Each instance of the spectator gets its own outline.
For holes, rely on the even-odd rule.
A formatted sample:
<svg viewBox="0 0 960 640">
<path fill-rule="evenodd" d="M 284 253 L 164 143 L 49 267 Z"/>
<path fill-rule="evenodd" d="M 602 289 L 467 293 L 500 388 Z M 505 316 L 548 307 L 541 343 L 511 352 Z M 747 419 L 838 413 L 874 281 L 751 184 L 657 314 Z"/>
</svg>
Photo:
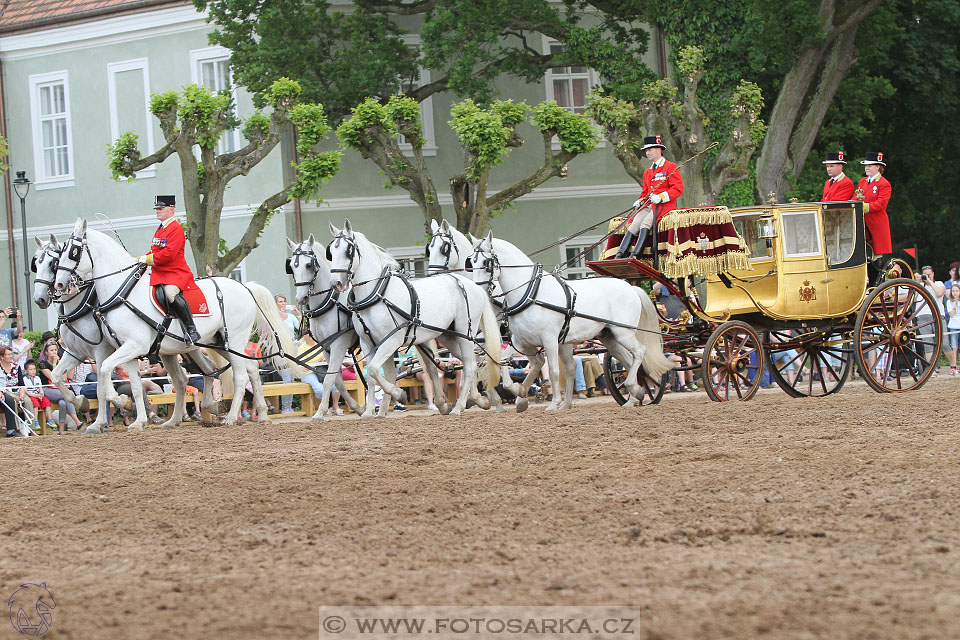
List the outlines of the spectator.
<svg viewBox="0 0 960 640">
<path fill-rule="evenodd" d="M 316 371 L 326 363 L 322 349 L 317 348 L 317 344 L 309 330 L 303 333 L 301 342 L 298 348 L 298 357 L 302 358 L 308 354 L 310 359 L 306 361 L 311 367 L 311 372 L 304 376 L 301 381 L 310 385 L 316 398 L 321 399 L 323 395 L 323 386 Z M 343 415 L 343 410 L 339 408 L 340 392 L 334 389 L 331 394 L 331 405 L 326 415 Z"/>
<path fill-rule="evenodd" d="M 949 267 L 949 279 L 943 283 L 948 293 L 954 284 L 960 284 L 960 275 L 958 275 L 958 269 L 960 269 L 960 262 L 952 262 Z"/>
<path fill-rule="evenodd" d="M 57 344 L 57 337 L 55 333 L 51 331 L 45 331 L 41 337 L 41 352 L 38 358 L 39 361 L 45 361 L 47 350 L 46 348 L 49 343 Z M 58 347 L 58 355 L 62 358 L 62 353 Z M 39 363 L 38 368 L 39 370 Z"/>
<path fill-rule="evenodd" d="M 8 317 L 13 317 L 13 326 L 18 326 L 21 324 L 20 319 L 20 311 L 12 307 L 7 308 L 0 310 L 0 346 L 11 346 L 13 340 L 16 332 L 14 328 L 6 329 L 2 329 L 3 325 Z"/>
<path fill-rule="evenodd" d="M 57 424 L 53 420 L 50 400 L 44 394 L 42 378 L 37 374 L 37 363 L 32 359 L 28 359 L 24 365 L 24 393 L 30 400 L 34 408 L 34 413 L 35 417 L 34 424 L 36 428 L 40 428 L 40 409 L 43 409 L 45 419 L 46 423 L 49 428 L 56 428 Z"/>
<path fill-rule="evenodd" d="M 73 421 L 75 430 L 80 429 L 80 422 L 76 415 L 76 410 L 72 403 L 66 402 L 60 390 L 54 387 L 52 381 L 52 371 L 59 364 L 60 358 L 58 351 L 58 346 L 55 341 L 47 343 L 40 355 L 42 360 L 38 363 L 38 371 L 44 383 L 44 394 L 51 404 L 56 402 L 59 406 L 57 425 L 59 434 L 64 435 L 67 416 Z M 67 383 L 73 372 L 64 372 L 64 383 Z"/>
<path fill-rule="evenodd" d="M 286 298 L 283 294 L 274 296 L 285 327 L 287 328 L 292 339 L 296 342 L 300 324 L 299 312 L 295 305 L 288 305 Z M 288 414 L 293 413 L 292 403 L 293 395 L 284 395 L 280 397 L 281 414 Z M 292 371 L 287 368 L 282 368 L 278 370 L 280 379 L 286 383 L 294 382 L 294 376 Z"/>
<path fill-rule="evenodd" d="M 427 410 L 439 411 L 433 400 L 435 391 L 434 382 L 431 378 L 426 375 L 425 370 L 421 367 L 412 375 L 423 384 L 423 400 L 418 397 L 420 391 L 419 387 L 411 387 L 411 396 L 410 400 L 415 404 L 427 403 Z M 399 366 L 399 372 L 412 372 L 420 364 L 418 355 L 415 346 L 410 346 L 405 353 L 399 354 L 400 363 Z M 435 355 L 438 348 L 435 340 L 431 340 L 427 345 Z"/>
<path fill-rule="evenodd" d="M 14 412 L 17 406 L 17 402 L 25 399 L 24 389 L 23 370 L 13 362 L 13 349 L 8 345 L 0 346 L 0 394 L 2 394 L 2 411 L 4 415 L 7 437 L 16 437 L 21 435 L 17 429 L 17 418 Z"/>
<path fill-rule="evenodd" d="M 34 344 L 32 341 L 28 340 L 24 337 L 24 328 L 21 323 L 15 331 L 14 338 L 10 345 L 14 351 L 14 361 L 24 370 L 26 363 L 31 357 L 31 350 Z"/>
<path fill-rule="evenodd" d="M 951 287 L 946 301 L 947 317 L 948 315 L 947 326 L 949 346 L 947 352 L 947 356 L 951 366 L 950 376 L 955 377 L 959 374 L 957 364 L 957 352 L 960 345 L 960 283 L 954 283 Z"/>
<path fill-rule="evenodd" d="M 943 283 L 935 279 L 934 271 L 932 266 L 923 266 L 921 280 L 925 287 L 934 299 L 940 322 L 942 335 L 940 350 L 933 359 L 934 372 L 934 376 L 937 376 L 937 360 L 939 357 L 939 353 L 945 352 L 949 350 L 949 340 L 946 328 L 947 324 L 946 311 L 946 296 L 947 290 Z"/>
</svg>

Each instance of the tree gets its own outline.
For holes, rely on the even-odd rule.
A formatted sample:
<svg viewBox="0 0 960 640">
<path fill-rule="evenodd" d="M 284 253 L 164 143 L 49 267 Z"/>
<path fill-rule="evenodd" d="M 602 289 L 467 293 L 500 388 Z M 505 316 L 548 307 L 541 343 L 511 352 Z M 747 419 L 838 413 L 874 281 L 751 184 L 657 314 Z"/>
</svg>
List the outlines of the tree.
<svg viewBox="0 0 960 640">
<path fill-rule="evenodd" d="M 330 131 L 322 105 L 299 101 L 300 87 L 297 82 L 282 77 L 273 83 L 263 96 L 273 107 L 269 116 L 259 111 L 245 120 L 242 131 L 249 143 L 239 150 L 217 155 L 215 148 L 221 136 L 235 122 L 229 93 L 213 94 L 203 87 L 188 85 L 181 94 L 171 91 L 151 96 L 151 112 L 158 118 L 166 143 L 161 149 L 146 157 L 141 157 L 135 132 L 126 132 L 108 148 L 109 165 L 115 179 L 123 177 L 132 179 L 137 171 L 162 162 L 176 152 L 180 162 L 187 218 L 186 231 L 198 270 L 217 275 L 229 274 L 257 245 L 257 241 L 267 223 L 280 207 L 295 198 L 315 199 L 322 184 L 338 172 L 340 160 L 339 151 L 318 152 L 317 146 Z M 271 152 L 291 126 L 296 129 L 298 162 L 294 163 L 296 178 L 259 205 L 240 241 L 231 249 L 220 236 L 220 225 L 225 191 L 230 181 L 245 175 Z M 199 146 L 199 160 L 195 151 Z"/>
<path fill-rule="evenodd" d="M 677 89 L 664 79 L 644 84 L 636 104 L 608 95 L 597 95 L 590 102 L 590 112 L 594 120 L 605 126 L 607 138 L 613 143 L 615 154 L 631 177 L 641 184 L 648 163 L 639 153 L 642 137 L 654 133 L 662 134 L 668 156 L 679 159 L 691 158 L 684 170 L 684 202 L 689 206 L 717 203 L 721 192 L 728 184 L 745 179 L 749 174 L 749 160 L 764 136 L 765 125 L 759 117 L 763 102 L 760 90 L 754 83 L 742 80 L 728 101 L 728 108 L 734 124 L 710 163 L 703 153 L 712 143 L 705 126 L 706 118 L 698 102 L 698 85 L 704 74 L 706 60 L 701 47 L 687 46 L 677 54 L 677 69 L 683 82 L 682 100 L 675 100 Z"/>
<path fill-rule="evenodd" d="M 485 110 L 470 99 L 452 105 L 450 124 L 463 144 L 466 160 L 464 170 L 449 179 L 457 218 L 457 227 L 461 232 L 481 235 L 486 229 L 491 215 L 502 211 L 516 199 L 530 192 L 551 178 L 565 175 L 567 163 L 579 154 L 593 150 L 598 142 L 596 131 L 585 117 L 562 109 L 553 101 L 543 103 L 531 109 L 527 104 L 496 100 Z M 399 186 L 407 191 L 423 212 L 426 230 L 430 228 L 430 220 L 440 221 L 442 217 L 435 186 L 422 154 L 423 138 L 418 103 L 409 97 L 393 96 L 384 105 L 370 98 L 354 109 L 353 115 L 339 126 L 337 134 L 343 145 L 359 151 L 364 158 L 373 160 L 388 177 L 391 186 Z M 510 149 L 521 146 L 524 142 L 515 129 L 528 118 L 540 130 L 544 147 L 543 162 L 536 171 L 493 194 L 487 194 L 491 171 L 504 161 Z M 405 156 L 399 145 L 398 133 L 412 146 L 412 159 Z M 560 151 L 554 151 L 551 144 L 555 136 L 560 142 Z"/>
</svg>

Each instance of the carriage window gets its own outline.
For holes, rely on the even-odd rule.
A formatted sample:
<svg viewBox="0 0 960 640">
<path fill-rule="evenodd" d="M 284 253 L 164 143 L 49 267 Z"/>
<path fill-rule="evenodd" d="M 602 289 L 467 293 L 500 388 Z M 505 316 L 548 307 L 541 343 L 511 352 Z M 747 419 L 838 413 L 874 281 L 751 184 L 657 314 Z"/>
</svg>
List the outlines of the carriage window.
<svg viewBox="0 0 960 640">
<path fill-rule="evenodd" d="M 818 218 L 816 211 L 806 211 L 802 212 L 785 212 L 781 214 L 782 240 L 786 257 L 816 256 L 821 254 L 820 241 L 820 235 L 817 222 Z"/>
<path fill-rule="evenodd" d="M 835 265 L 845 263 L 851 259 L 855 246 L 856 232 L 855 209 L 844 209 L 826 210 L 823 215 L 824 225 L 825 250 L 830 264 Z"/>
<path fill-rule="evenodd" d="M 772 257 L 772 248 L 766 239 L 760 237 L 759 230 L 759 222 L 761 214 L 735 216 L 733 223 L 735 228 L 740 237 L 743 239 L 748 249 L 748 254 L 751 260 L 764 259 Z"/>
</svg>

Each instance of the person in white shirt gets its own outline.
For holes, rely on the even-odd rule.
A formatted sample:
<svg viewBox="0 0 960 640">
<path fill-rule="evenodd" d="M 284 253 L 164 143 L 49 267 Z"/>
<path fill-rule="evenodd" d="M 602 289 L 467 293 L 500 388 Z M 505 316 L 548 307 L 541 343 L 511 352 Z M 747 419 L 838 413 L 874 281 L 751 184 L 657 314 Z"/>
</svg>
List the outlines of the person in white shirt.
<svg viewBox="0 0 960 640">
<path fill-rule="evenodd" d="M 51 401 L 44 396 L 43 383 L 37 372 L 36 364 L 34 360 L 30 359 L 25 363 L 23 380 L 25 394 L 30 400 L 34 408 L 35 420 L 35 426 L 39 428 L 39 410 L 43 409 L 48 427 L 54 428 L 58 427 L 52 416 Z"/>
<path fill-rule="evenodd" d="M 947 325 L 947 334 L 949 346 L 947 350 L 947 356 L 951 366 L 950 376 L 953 377 L 960 375 L 957 365 L 957 351 L 960 346 L 960 284 L 953 284 L 946 299 Z"/>
<path fill-rule="evenodd" d="M 24 329 L 22 324 L 17 327 L 14 338 L 11 343 L 14 353 L 14 361 L 19 367 L 24 368 L 27 362 L 31 357 L 31 350 L 34 344 L 32 341 L 28 340 L 24 337 Z"/>
</svg>

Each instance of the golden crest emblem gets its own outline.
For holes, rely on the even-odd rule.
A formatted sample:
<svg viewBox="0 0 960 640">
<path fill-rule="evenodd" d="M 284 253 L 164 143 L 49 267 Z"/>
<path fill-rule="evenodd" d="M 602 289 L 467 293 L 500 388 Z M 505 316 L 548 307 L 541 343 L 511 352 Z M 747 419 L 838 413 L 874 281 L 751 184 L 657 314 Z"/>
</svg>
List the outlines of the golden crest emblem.
<svg viewBox="0 0 960 640">
<path fill-rule="evenodd" d="M 812 300 L 816 300 L 816 288 L 812 286 L 809 280 L 805 280 L 803 284 L 799 290 L 799 300 L 803 302 L 809 302 Z"/>
</svg>

